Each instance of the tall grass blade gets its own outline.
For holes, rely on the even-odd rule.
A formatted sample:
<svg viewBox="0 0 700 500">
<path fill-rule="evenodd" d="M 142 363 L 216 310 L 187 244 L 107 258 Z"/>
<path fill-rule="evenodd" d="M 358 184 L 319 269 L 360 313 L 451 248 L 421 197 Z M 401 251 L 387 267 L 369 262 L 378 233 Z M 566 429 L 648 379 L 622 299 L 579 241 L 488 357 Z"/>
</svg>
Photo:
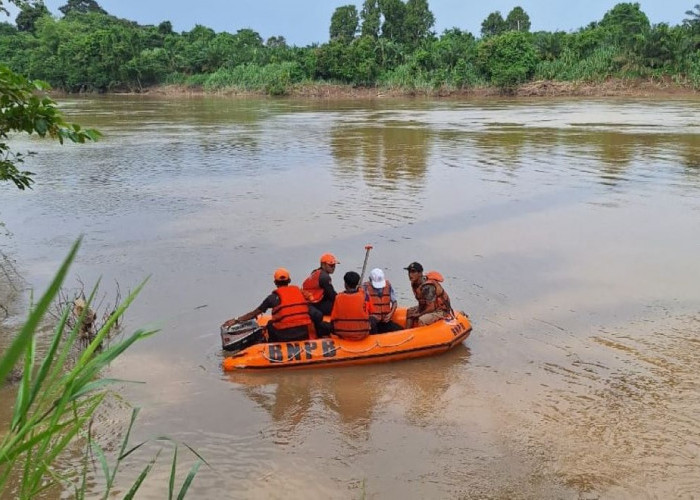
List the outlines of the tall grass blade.
<svg viewBox="0 0 700 500">
<path fill-rule="evenodd" d="M 54 332 L 53 338 L 50 346 L 38 371 L 32 387 L 30 398 L 26 407 L 30 407 L 36 400 L 41 391 L 54 358 L 63 335 L 56 332 L 63 332 L 69 313 L 69 308 L 65 308 L 65 309 Z"/>
<path fill-rule="evenodd" d="M 91 447 L 96 455 L 99 463 L 102 469 L 105 479 L 108 483 L 105 488 L 105 498 L 106 498 L 111 488 L 111 484 L 109 481 L 111 476 L 108 462 L 105 454 L 103 449 L 97 442 L 91 441 Z"/>
<path fill-rule="evenodd" d="M 25 351 L 24 368 L 21 381 L 16 398 L 15 407 L 11 424 L 11 430 L 15 430 L 22 419 L 26 416 L 26 412 L 29 405 L 31 378 L 34 364 L 36 349 L 36 337 L 32 336 Z"/>
<path fill-rule="evenodd" d="M 157 459 L 160 454 L 161 450 L 159 450 L 153 460 L 146 466 L 137 479 L 129 491 L 125 496 L 125 500 L 132 500 L 143 482 L 155 463 Z"/>
<path fill-rule="evenodd" d="M 15 365 L 33 336 L 42 318 L 49 309 L 54 298 L 58 292 L 66 276 L 71 263 L 72 263 L 82 240 L 82 236 L 73 245 L 70 251 L 50 285 L 36 306 L 31 312 L 19 333 L 10 346 L 0 359 L 0 384 L 4 384 L 7 376 Z"/>
<path fill-rule="evenodd" d="M 199 460 L 192 466 L 178 495 L 178 500 L 184 499 L 186 494 L 189 489 L 194 478 L 203 462 Z"/>
<path fill-rule="evenodd" d="M 168 500 L 172 500 L 173 496 L 176 471 L 178 449 L 177 445 L 174 450 L 174 454 L 172 463 L 170 476 L 169 481 L 169 491 Z"/>
</svg>

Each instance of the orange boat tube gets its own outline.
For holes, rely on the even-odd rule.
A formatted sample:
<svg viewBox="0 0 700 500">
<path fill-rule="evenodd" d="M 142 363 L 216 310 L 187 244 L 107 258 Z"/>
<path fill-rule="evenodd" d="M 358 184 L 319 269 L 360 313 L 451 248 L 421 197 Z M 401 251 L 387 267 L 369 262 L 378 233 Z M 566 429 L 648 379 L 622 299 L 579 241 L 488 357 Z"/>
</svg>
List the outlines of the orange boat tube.
<svg viewBox="0 0 700 500">
<path fill-rule="evenodd" d="M 470 335 L 472 328 L 469 318 L 464 312 L 456 312 L 453 317 L 444 319 L 430 325 L 381 334 L 374 334 L 358 341 L 347 340 L 334 337 L 298 341 L 256 344 L 225 358 L 222 363 L 224 371 L 271 369 L 294 369 L 318 367 L 343 366 L 386 362 L 421 357 L 443 353 L 464 341 Z M 406 308 L 398 308 L 392 320 L 400 324 L 405 325 Z M 261 325 L 267 322 L 268 316 L 257 320 Z"/>
</svg>

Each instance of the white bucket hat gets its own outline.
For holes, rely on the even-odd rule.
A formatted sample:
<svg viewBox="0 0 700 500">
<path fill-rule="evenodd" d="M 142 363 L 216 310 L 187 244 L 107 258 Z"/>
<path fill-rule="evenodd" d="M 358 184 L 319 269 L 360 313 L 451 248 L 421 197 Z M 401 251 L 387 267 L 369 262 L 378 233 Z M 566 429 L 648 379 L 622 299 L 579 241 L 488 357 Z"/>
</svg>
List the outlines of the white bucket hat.
<svg viewBox="0 0 700 500">
<path fill-rule="evenodd" d="M 369 275 L 369 279 L 373 287 L 379 289 L 385 287 L 386 283 L 384 273 L 380 268 L 376 268 L 371 270 Z"/>
</svg>

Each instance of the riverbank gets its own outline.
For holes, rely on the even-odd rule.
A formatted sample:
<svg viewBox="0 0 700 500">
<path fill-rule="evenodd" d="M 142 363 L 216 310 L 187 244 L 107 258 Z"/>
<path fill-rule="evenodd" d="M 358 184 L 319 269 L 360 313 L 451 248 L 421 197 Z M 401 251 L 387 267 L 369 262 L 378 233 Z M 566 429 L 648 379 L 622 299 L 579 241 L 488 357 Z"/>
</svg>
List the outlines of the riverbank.
<svg viewBox="0 0 700 500">
<path fill-rule="evenodd" d="M 609 79 L 601 82 L 578 82 L 540 81 L 530 82 L 515 89 L 507 95 L 511 97 L 663 97 L 667 96 L 682 97 L 698 97 L 700 92 L 688 83 L 677 83 L 669 79 L 659 79 L 649 80 Z M 366 99 L 412 97 L 461 98 L 501 98 L 505 94 L 497 87 L 473 87 L 461 89 L 439 88 L 413 88 L 356 87 L 349 85 L 322 83 L 296 85 L 291 87 L 284 96 L 288 97 L 318 99 Z M 233 88 L 214 91 L 208 91 L 200 87 L 191 87 L 179 85 L 166 85 L 144 89 L 140 94 L 171 96 L 186 96 L 217 95 L 239 97 L 266 96 L 264 91 L 252 91 Z"/>
<path fill-rule="evenodd" d="M 0 250 L 0 327 L 7 320 L 15 316 L 21 312 L 22 308 L 22 296 L 25 284 L 23 279 L 16 267 L 14 262 Z"/>
</svg>

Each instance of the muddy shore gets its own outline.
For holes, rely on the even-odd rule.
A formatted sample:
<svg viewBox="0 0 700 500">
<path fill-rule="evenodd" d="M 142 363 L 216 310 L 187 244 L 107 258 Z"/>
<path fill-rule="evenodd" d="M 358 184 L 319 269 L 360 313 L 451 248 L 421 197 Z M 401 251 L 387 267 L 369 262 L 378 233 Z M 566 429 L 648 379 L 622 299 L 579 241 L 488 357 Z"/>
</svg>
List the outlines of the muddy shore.
<svg viewBox="0 0 700 500">
<path fill-rule="evenodd" d="M 700 92 L 687 83 L 676 83 L 669 79 L 643 80 L 608 79 L 602 82 L 578 82 L 536 81 L 522 85 L 506 96 L 514 97 L 691 97 L 699 96 Z M 297 85 L 291 88 L 285 97 L 331 99 L 365 99 L 415 97 L 454 98 L 502 98 L 504 94 L 500 89 L 493 87 L 475 87 L 458 90 L 450 89 L 416 89 L 373 87 L 355 87 L 348 85 L 326 84 Z M 229 89 L 213 92 L 202 89 L 176 85 L 168 85 L 144 89 L 141 93 L 146 95 L 183 96 L 217 95 L 236 97 L 245 97 L 264 96 L 264 92 L 243 91 L 236 89 Z"/>
</svg>

